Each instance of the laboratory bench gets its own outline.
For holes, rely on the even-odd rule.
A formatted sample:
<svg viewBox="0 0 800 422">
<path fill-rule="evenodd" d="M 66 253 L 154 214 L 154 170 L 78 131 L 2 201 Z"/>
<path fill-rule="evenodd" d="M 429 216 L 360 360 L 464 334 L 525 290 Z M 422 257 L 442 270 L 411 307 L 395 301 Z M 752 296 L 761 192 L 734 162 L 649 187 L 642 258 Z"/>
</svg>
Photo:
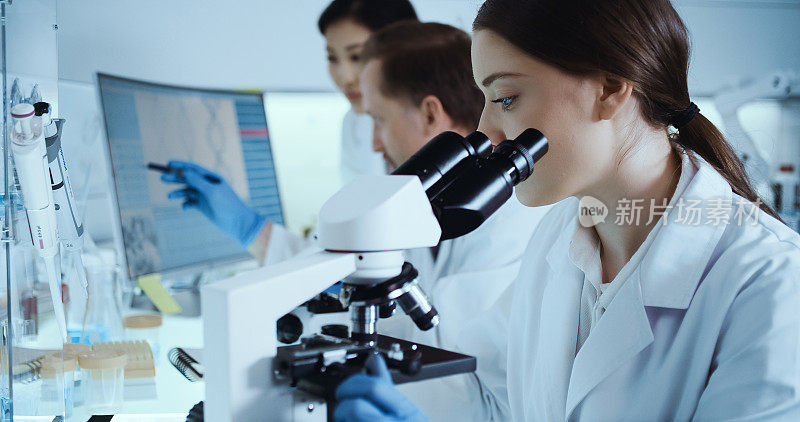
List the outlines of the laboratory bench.
<svg viewBox="0 0 800 422">
<path fill-rule="evenodd" d="M 170 364 L 166 354 L 174 347 L 201 349 L 203 342 L 203 325 L 201 317 L 164 316 L 159 336 L 160 344 L 157 356 L 154 356 L 156 375 L 153 382 L 146 381 L 135 386 L 126 385 L 124 401 L 115 413 L 111 421 L 165 422 L 169 421 L 184 422 L 191 408 L 204 399 L 204 382 L 191 382 Z M 42 380 L 23 385 L 15 385 L 15 419 L 51 421 L 53 417 L 29 417 L 38 404 L 30 402 L 32 397 L 36 397 Z M 51 318 L 40 321 L 39 338 L 57 338 L 57 326 Z M 89 420 L 92 416 L 84 406 L 76 406 L 66 422 L 80 422 Z M 134 397 L 127 397 L 130 391 L 135 391 Z"/>
</svg>

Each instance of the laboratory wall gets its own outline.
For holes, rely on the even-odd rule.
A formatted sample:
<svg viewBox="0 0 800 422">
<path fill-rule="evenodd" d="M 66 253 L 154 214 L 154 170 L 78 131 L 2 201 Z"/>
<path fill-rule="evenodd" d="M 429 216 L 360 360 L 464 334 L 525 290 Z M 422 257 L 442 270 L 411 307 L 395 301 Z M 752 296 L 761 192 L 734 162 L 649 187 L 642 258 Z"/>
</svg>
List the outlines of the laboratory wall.
<svg viewBox="0 0 800 422">
<path fill-rule="evenodd" d="M 316 27 L 318 16 L 330 0 L 299 0 L 291 2 L 255 0 L 239 0 L 231 2 L 180 0 L 120 0 L 99 3 L 93 0 L 73 0 L 59 3 L 60 32 L 59 39 L 59 53 L 61 78 L 90 83 L 96 70 L 144 79 L 197 86 L 275 89 L 286 90 L 333 90 L 327 74 L 323 40 Z M 479 4 L 478 0 L 417 0 L 415 5 L 424 19 L 442 21 L 466 28 L 470 25 Z"/>
<path fill-rule="evenodd" d="M 120 0 L 99 3 L 93 0 L 73 0 L 59 3 L 59 67 L 61 78 L 89 83 L 95 70 L 153 80 L 219 87 L 250 87 L 311 90 L 332 89 L 325 70 L 324 44 L 316 29 L 316 19 L 329 0 L 301 0 L 290 2 L 251 0 L 224 2 L 180 0 Z M 692 89 L 698 93 L 710 93 L 726 83 L 760 75 L 778 68 L 800 68 L 800 0 L 685 0 L 674 2 L 688 25 L 693 38 Z M 422 19 L 445 22 L 468 29 L 480 4 L 481 0 L 415 0 L 414 4 Z"/>
<path fill-rule="evenodd" d="M 108 206 L 108 177 L 103 150 L 104 139 L 93 84 L 93 74 L 98 71 L 141 79 L 181 85 L 226 88 L 255 88 L 275 92 L 301 92 L 334 93 L 334 88 L 327 75 L 323 40 L 316 28 L 316 19 L 329 0 L 299 0 L 291 2 L 244 0 L 221 2 L 186 0 L 116 0 L 110 3 L 91 0 L 58 1 L 59 28 L 58 33 L 59 111 L 70 123 L 65 135 L 65 148 L 74 162 L 76 186 L 87 180 L 89 212 L 87 222 L 90 232 L 100 240 L 109 239 L 112 215 Z M 781 69 L 800 72 L 800 0 L 679 0 L 674 3 L 689 27 L 693 44 L 690 89 L 694 97 L 709 99 L 718 93 Z M 280 155 L 279 144 L 276 150 L 284 202 L 294 210 L 303 210 L 305 217 L 290 224 L 296 230 L 309 223 L 322 199 L 304 197 L 303 184 L 309 183 L 300 160 L 314 161 L 313 151 L 303 157 Z M 468 30 L 482 0 L 412 0 L 423 20 L 449 23 Z M 306 121 L 316 108 L 310 104 L 305 113 L 278 113 L 287 118 L 279 124 L 307 128 L 313 143 L 339 144 L 338 118 L 326 118 L 325 132 L 317 131 Z M 777 135 L 768 142 L 781 143 L 787 136 L 797 140 L 797 107 L 772 106 L 778 110 L 769 115 L 780 121 L 768 130 Z M 322 181 L 330 184 L 318 187 L 320 195 L 335 188 L 334 181 Z M 341 98 L 336 106 L 319 109 L 342 111 L 346 105 Z M 297 133 L 288 139 L 273 139 L 274 143 L 297 142 Z M 287 151 L 297 150 L 296 146 L 281 148 Z"/>
<path fill-rule="evenodd" d="M 58 60 L 57 51 L 57 12 L 56 0 L 31 0 L 7 7 L 6 30 L 6 68 L 9 84 L 7 88 L 9 97 L 14 95 L 12 81 L 19 78 L 18 91 L 22 96 L 27 97 L 32 93 L 32 88 L 36 85 L 37 91 L 43 96 L 53 99 L 57 98 Z"/>
</svg>

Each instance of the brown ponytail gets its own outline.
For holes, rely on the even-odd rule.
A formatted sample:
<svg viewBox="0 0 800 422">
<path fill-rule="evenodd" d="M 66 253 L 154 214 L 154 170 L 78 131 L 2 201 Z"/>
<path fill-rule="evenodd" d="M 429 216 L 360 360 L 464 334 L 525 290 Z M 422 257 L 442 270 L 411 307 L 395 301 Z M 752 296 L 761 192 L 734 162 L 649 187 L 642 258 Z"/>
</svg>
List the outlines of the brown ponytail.
<svg viewBox="0 0 800 422">
<path fill-rule="evenodd" d="M 701 114 L 699 114 L 680 130 L 672 140 L 685 149 L 694 151 L 720 172 L 732 188 L 733 192 L 744 198 L 756 203 L 761 203 L 761 210 L 780 220 L 779 215 L 761 200 L 751 185 L 742 163 L 717 127 Z"/>
<path fill-rule="evenodd" d="M 496 33 L 517 47 L 540 60 L 573 74 L 586 75 L 603 72 L 631 81 L 644 118 L 651 125 L 667 129 L 676 117 L 686 110 L 691 104 L 688 91 L 689 41 L 685 25 L 669 0 L 487 0 L 482 6 L 472 27 L 475 31 L 487 29 Z M 716 169 L 727 181 L 735 193 L 755 203 L 760 203 L 763 211 L 777 218 L 777 214 L 759 198 L 749 181 L 742 164 L 722 134 L 708 119 L 699 113 L 670 138 L 673 142 L 698 154 Z"/>
</svg>

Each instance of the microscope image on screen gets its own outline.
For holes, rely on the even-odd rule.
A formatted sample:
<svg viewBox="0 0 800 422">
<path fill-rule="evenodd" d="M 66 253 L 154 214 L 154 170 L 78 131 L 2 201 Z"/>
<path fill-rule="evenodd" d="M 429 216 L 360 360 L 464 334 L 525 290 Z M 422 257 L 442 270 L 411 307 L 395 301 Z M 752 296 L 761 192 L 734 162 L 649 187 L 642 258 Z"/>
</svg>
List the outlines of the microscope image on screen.
<svg viewBox="0 0 800 422">
<path fill-rule="evenodd" d="M 152 216 L 142 215 L 138 215 L 131 213 L 122 217 L 122 224 L 123 230 L 129 235 L 124 238 L 124 243 L 127 262 L 133 272 L 141 274 L 147 274 L 155 272 L 160 268 L 161 264 L 156 243 L 157 238 Z"/>
<path fill-rule="evenodd" d="M 239 197 L 246 201 L 251 197 L 246 171 L 242 165 L 244 158 L 234 102 L 225 98 L 182 97 L 172 98 L 150 93 L 139 93 L 134 96 L 136 103 L 144 160 L 148 162 L 160 162 L 171 159 L 193 162 L 211 170 L 220 175 L 228 182 Z M 167 194 L 175 188 L 162 182 L 157 173 L 148 173 L 147 180 L 151 203 L 167 206 L 176 206 L 175 202 L 168 201 Z"/>
<path fill-rule="evenodd" d="M 148 163 L 164 163 L 174 160 L 193 162 L 222 176 L 235 192 L 250 207 L 274 223 L 283 224 L 283 213 L 262 94 L 169 86 L 99 74 L 98 82 L 108 142 L 108 148 L 114 180 L 114 191 L 127 263 L 128 276 L 133 279 L 147 274 L 218 265 L 247 259 L 251 256 L 237 241 L 221 231 L 197 210 L 184 210 L 180 201 L 170 201 L 166 195 L 176 188 L 161 181 L 159 174 L 148 170 Z"/>
</svg>

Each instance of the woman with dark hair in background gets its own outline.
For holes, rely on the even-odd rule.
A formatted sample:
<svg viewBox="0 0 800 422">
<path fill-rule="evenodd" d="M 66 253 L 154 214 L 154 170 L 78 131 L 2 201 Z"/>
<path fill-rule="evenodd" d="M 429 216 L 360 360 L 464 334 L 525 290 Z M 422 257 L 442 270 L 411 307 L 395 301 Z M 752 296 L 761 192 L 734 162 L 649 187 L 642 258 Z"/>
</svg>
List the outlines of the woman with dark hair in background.
<svg viewBox="0 0 800 422">
<path fill-rule="evenodd" d="M 341 151 L 341 173 L 344 184 L 360 174 L 386 174 L 386 165 L 382 155 L 372 151 L 372 121 L 364 112 L 362 104 L 362 94 L 359 86 L 360 62 L 363 45 L 372 33 L 396 22 L 410 20 L 417 21 L 417 16 L 413 7 L 408 0 L 334 0 L 321 15 L 318 22 L 319 31 L 325 38 L 329 74 L 340 91 L 345 94 L 351 105 L 351 109 L 345 116 L 343 123 Z"/>
<path fill-rule="evenodd" d="M 570 421 L 800 420 L 800 237 L 780 221 L 758 198 L 731 147 L 691 101 L 687 86 L 689 42 L 685 26 L 669 0 L 487 0 L 474 23 L 473 75 L 487 98 L 479 129 L 495 141 L 513 138 L 529 127 L 540 129 L 550 141 L 550 150 L 515 194 L 530 207 L 557 203 L 534 232 L 513 291 L 512 306 L 506 315 L 501 309 L 473 323 L 471 339 L 484 339 L 481 351 L 494 344 L 497 358 L 478 361 L 478 373 L 489 395 L 506 402 L 515 421 Z M 337 421 L 420 421 L 426 417 L 393 388 L 382 361 L 378 357 L 371 362 L 372 375 L 357 375 L 339 386 Z M 506 379 L 493 379 L 483 371 L 504 368 Z"/>
</svg>

